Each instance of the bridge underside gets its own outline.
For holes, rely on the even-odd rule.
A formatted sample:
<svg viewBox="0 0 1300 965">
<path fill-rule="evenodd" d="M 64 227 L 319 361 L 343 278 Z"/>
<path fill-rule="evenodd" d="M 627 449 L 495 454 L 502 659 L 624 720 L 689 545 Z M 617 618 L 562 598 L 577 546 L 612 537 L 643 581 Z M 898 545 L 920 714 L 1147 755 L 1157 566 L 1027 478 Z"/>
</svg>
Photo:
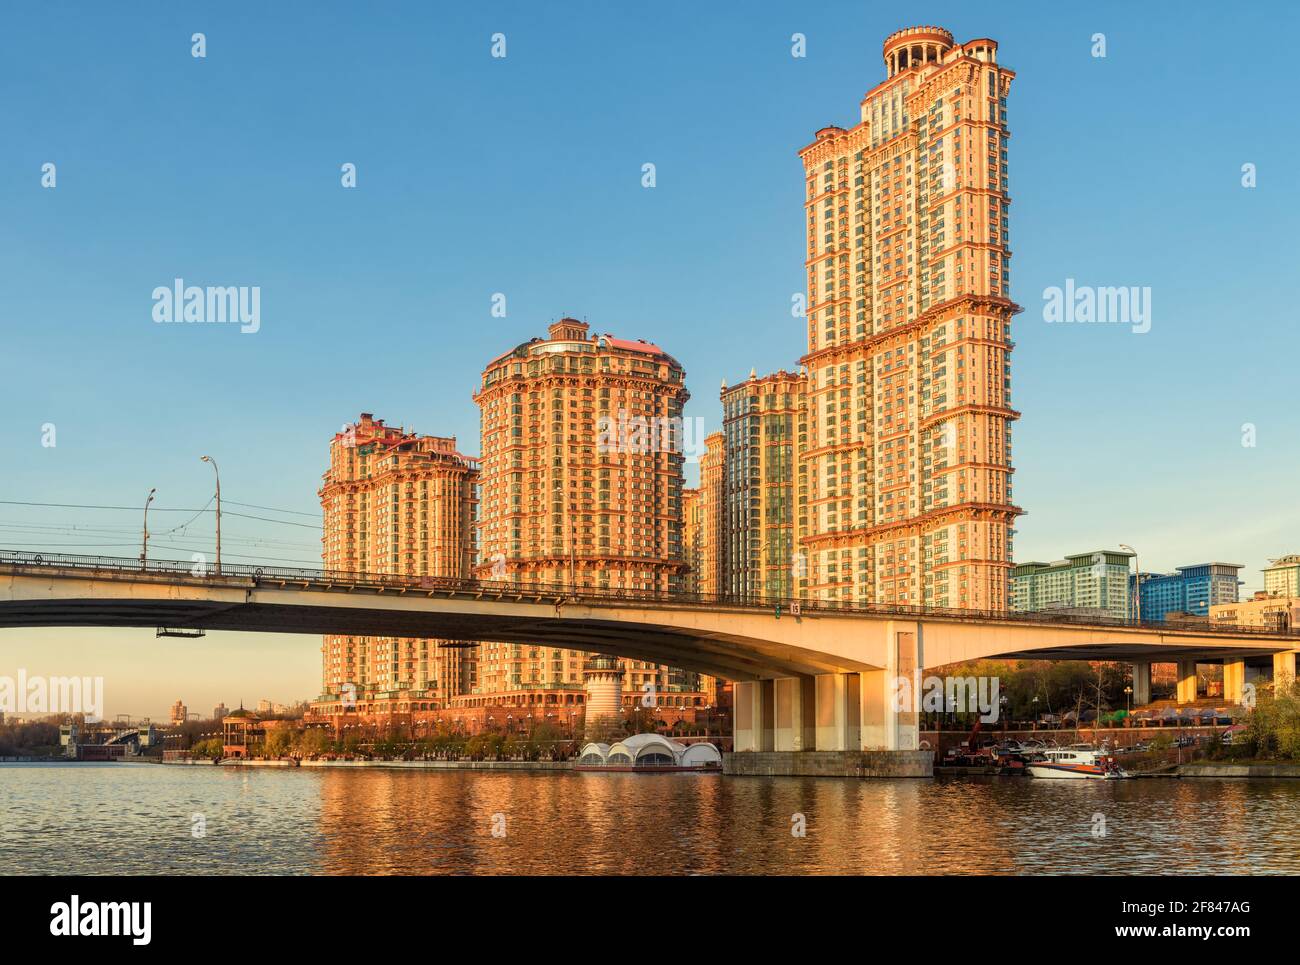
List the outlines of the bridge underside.
<svg viewBox="0 0 1300 965">
<path fill-rule="evenodd" d="M 1272 657 L 1277 648 L 1255 650 L 1239 647 L 1208 647 L 1201 645 L 1182 648 L 1169 644 L 1142 644 L 1125 642 L 1108 644 L 1104 643 L 1075 646 L 1037 648 L 1030 650 L 990 654 L 986 659 L 1031 660 L 1052 660 L 1172 663 L 1180 660 L 1193 659 L 1208 663 L 1226 659 L 1261 658 Z"/>
<path fill-rule="evenodd" d="M 0 627 L 164 627 L 220 631 L 406 637 L 470 642 L 491 641 L 561 647 L 665 664 L 732 680 L 753 680 L 814 675 L 848 669 L 842 660 L 809 658 L 787 647 L 758 645 L 664 627 L 640 626 L 631 629 L 625 622 L 573 617 L 539 619 L 447 612 L 427 612 L 372 608 L 144 599 L 61 599 L 57 601 L 0 602 Z"/>
<path fill-rule="evenodd" d="M 774 606 L 730 603 L 702 604 L 668 598 L 625 598 L 578 595 L 554 588 L 468 583 L 462 586 L 381 583 L 307 575 L 300 578 L 134 570 L 123 561 L 90 561 L 89 565 L 0 562 L 0 627 L 159 627 L 221 631 L 381 636 L 553 646 L 671 665 L 737 681 L 813 678 L 827 674 L 910 673 L 979 659 L 1126 660 L 1135 662 L 1241 660 L 1294 649 L 1297 639 L 1203 628 L 1078 624 L 1027 614 L 998 617 L 944 613 L 924 615 L 810 605 L 798 616 Z"/>
<path fill-rule="evenodd" d="M 258 580 L 114 571 L 106 575 L 69 568 L 0 566 L 0 627 L 159 627 L 227 631 L 405 637 L 470 642 L 492 641 L 562 647 L 666 664 L 738 681 L 815 677 L 829 673 L 910 672 L 989 658 L 1150 662 L 1243 660 L 1294 649 L 1298 640 L 1247 633 L 1229 633 L 1173 627 L 1066 625 L 1054 620 L 970 618 L 941 614 L 918 619 L 904 615 L 808 608 L 799 617 L 765 606 L 723 604 L 706 606 L 671 600 L 610 600 L 575 598 L 526 588 L 425 589 L 417 587 L 384 588 L 326 580 Z"/>
</svg>

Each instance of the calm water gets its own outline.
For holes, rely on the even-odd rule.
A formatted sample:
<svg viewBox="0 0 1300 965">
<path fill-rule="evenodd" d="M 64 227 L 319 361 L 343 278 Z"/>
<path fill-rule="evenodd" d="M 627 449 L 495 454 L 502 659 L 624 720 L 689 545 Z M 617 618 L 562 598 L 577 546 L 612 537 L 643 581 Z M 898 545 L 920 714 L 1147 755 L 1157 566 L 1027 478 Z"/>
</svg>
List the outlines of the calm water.
<svg viewBox="0 0 1300 965">
<path fill-rule="evenodd" d="M 1300 823 L 1300 781 L 1141 780 L 1118 782 L 1037 782 L 1027 779 L 872 781 L 671 775 L 247 769 L 120 764 L 11 765 L 0 765 L 0 873 L 371 874 L 404 873 L 887 873 L 1300 873 L 1294 830 Z M 792 814 L 806 815 L 807 836 L 791 836 Z M 205 815 L 207 836 L 192 837 L 192 814 Z M 1106 837 L 1093 837 L 1095 814 L 1106 816 Z M 492 837 L 494 815 L 505 815 L 505 837 Z"/>
</svg>

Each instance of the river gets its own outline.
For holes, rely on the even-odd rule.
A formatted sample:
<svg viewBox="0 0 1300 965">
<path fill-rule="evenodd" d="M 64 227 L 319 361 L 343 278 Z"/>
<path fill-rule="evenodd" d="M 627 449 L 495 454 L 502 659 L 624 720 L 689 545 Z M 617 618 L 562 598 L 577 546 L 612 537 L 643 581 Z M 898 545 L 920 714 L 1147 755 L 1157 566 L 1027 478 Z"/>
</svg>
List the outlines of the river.
<svg viewBox="0 0 1300 965">
<path fill-rule="evenodd" d="M 0 874 L 541 874 L 913 874 L 1168 873 L 1299 874 L 1300 781 L 1211 779 L 1049 782 L 1026 779 L 847 780 L 806 778 L 734 778 L 717 775 L 193 767 L 117 764 L 0 764 Z"/>
</svg>

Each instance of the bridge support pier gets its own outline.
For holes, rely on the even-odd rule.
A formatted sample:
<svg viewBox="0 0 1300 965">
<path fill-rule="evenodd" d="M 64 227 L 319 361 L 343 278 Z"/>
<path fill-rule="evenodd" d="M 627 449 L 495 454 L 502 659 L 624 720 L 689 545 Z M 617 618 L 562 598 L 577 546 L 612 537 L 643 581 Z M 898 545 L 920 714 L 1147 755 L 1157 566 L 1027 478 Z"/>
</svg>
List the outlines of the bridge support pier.
<svg viewBox="0 0 1300 965">
<path fill-rule="evenodd" d="M 815 679 L 815 748 L 819 751 L 845 751 L 860 749 L 860 738 L 859 675 L 850 673 L 819 674 Z"/>
<path fill-rule="evenodd" d="M 1151 676 L 1152 665 L 1150 661 L 1135 662 L 1131 665 L 1132 671 L 1132 702 L 1135 707 L 1141 706 L 1151 703 Z"/>
<path fill-rule="evenodd" d="M 903 712 L 896 710 L 897 672 L 882 670 L 860 673 L 830 673 L 814 677 L 782 678 L 772 681 L 735 684 L 735 752 L 724 754 L 723 769 L 725 774 L 768 776 L 810 776 L 863 778 L 930 777 L 933 772 L 933 751 L 918 749 L 917 712 L 909 704 Z"/>
<path fill-rule="evenodd" d="M 862 750 L 890 751 L 915 750 L 919 747 L 919 716 L 911 699 L 912 681 L 908 680 L 907 686 L 901 689 L 897 684 L 897 674 L 882 670 L 862 674 L 861 689 L 862 711 Z M 906 699 L 906 703 L 899 707 L 900 692 Z"/>
<path fill-rule="evenodd" d="M 769 752 L 774 749 L 774 681 L 770 680 L 755 681 L 738 681 L 733 686 L 734 710 L 734 748 L 736 752 L 745 751 Z"/>
<path fill-rule="evenodd" d="M 1245 690 L 1246 676 L 1246 665 L 1244 659 L 1233 660 L 1225 659 L 1223 663 L 1223 673 L 1224 697 L 1225 701 L 1236 704 L 1241 704 Z"/>
<path fill-rule="evenodd" d="M 1300 652 L 1293 650 L 1273 655 L 1273 679 L 1276 693 L 1280 693 L 1296 680 L 1297 672 L 1297 656 Z"/>
<path fill-rule="evenodd" d="M 1195 659 L 1178 659 L 1177 664 L 1177 703 L 1182 704 L 1193 703 L 1197 698 L 1197 675 Z"/>
<path fill-rule="evenodd" d="M 913 751 L 919 747 L 920 669 L 922 662 L 920 629 L 919 624 L 901 621 L 890 621 L 886 628 L 885 669 L 861 674 L 862 724 L 862 750 Z"/>
<path fill-rule="evenodd" d="M 816 745 L 816 686 L 814 677 L 780 678 L 773 681 L 775 714 L 774 731 L 774 751 L 798 751 L 813 750 Z"/>
</svg>

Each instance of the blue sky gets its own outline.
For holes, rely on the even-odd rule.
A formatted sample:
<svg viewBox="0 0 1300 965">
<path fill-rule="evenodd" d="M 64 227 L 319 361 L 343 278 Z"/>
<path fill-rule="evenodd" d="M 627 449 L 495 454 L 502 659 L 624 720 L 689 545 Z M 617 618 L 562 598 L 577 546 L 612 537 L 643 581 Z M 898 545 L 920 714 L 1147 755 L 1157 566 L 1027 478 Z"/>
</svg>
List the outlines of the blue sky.
<svg viewBox="0 0 1300 965">
<path fill-rule="evenodd" d="M 0 500 L 137 505 L 157 486 L 156 510 L 202 507 L 211 495 L 212 472 L 198 456 L 216 456 L 227 500 L 313 513 L 329 435 L 361 410 L 477 448 L 477 412 L 470 397 L 484 363 L 569 312 L 597 328 L 657 342 L 684 362 L 694 397 L 687 412 L 718 425 L 718 382 L 797 363 L 805 338 L 789 299 L 803 288 L 802 170 L 796 153 L 821 125 L 854 123 L 861 95 L 883 78 L 880 41 L 903 25 L 940 23 L 962 40 L 990 36 L 1017 77 L 1009 100 L 1012 297 L 1026 309 L 1013 323 L 1012 404 L 1025 414 L 1012 433 L 1020 561 L 1127 543 L 1138 547 L 1144 570 L 1214 559 L 1244 563 L 1248 589 L 1269 557 L 1300 550 L 1300 515 L 1293 498 L 1300 434 L 1291 412 L 1297 340 L 1292 285 L 1300 212 L 1294 178 L 1293 80 L 1286 57 L 1265 55 L 1257 30 L 1284 38 L 1300 18 L 1287 4 L 1207 9 L 1158 4 L 1050 11 L 1040 4 L 725 3 L 217 4 L 165 3 L 7 8 L 0 18 L 5 149 L 0 155 L 0 373 L 6 417 L 0 424 Z M 159 714 L 176 693 L 205 710 L 218 700 L 307 697 L 320 685 L 316 638 L 214 636 L 180 650 L 150 632 L 1 632 L 0 673 L 83 667 L 93 652 L 122 681 L 109 710 Z M 134 556 L 139 513 L 0 506 L 0 543 Z M 261 329 L 154 324 L 150 292 L 179 276 L 191 284 L 261 286 Z M 1070 277 L 1081 285 L 1151 287 L 1152 329 L 1044 323 L 1042 290 Z M 289 560 L 319 557 L 313 529 L 229 518 L 226 553 Z M 211 517 L 154 544 L 157 555 L 211 547 Z M 219 656 L 230 646 L 254 647 L 259 659 L 235 668 Z M 183 523 L 189 514 L 158 512 L 152 529 Z M 357 165 L 358 188 L 340 187 L 343 163 Z M 41 165 L 57 164 L 57 188 L 41 188 Z M 507 295 L 507 318 L 490 317 L 494 292 Z M 807 57 L 790 56 L 792 33 L 807 35 Z M 192 33 L 206 34 L 207 58 L 191 57 Z M 657 187 L 641 187 L 641 165 L 656 164 Z M 507 57 L 489 56 L 495 32 L 506 34 Z M 1244 163 L 1257 165 L 1257 188 L 1241 187 Z M 1092 57 L 1092 34 L 1106 34 L 1106 58 Z M 41 446 L 43 424 L 57 426 L 57 446 Z M 1258 444 L 1242 447 L 1242 424 L 1254 424 Z"/>
</svg>

